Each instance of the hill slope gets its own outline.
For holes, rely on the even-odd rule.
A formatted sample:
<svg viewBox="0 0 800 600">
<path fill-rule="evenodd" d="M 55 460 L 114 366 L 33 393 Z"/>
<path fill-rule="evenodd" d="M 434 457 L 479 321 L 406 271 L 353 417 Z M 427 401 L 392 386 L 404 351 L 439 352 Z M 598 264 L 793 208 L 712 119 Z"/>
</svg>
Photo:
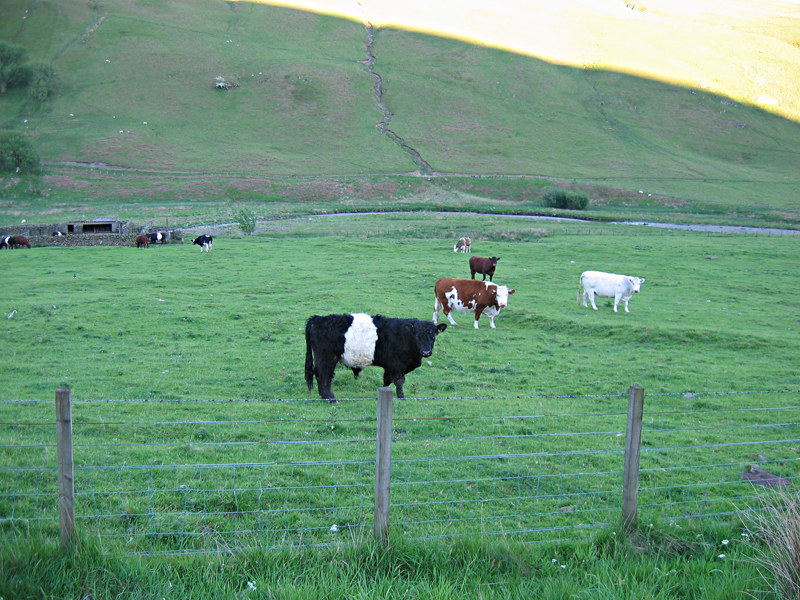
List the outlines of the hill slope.
<svg viewBox="0 0 800 600">
<path fill-rule="evenodd" d="M 264 4 L 207 0 L 109 2 L 8 0 L 2 7 L 0 38 L 23 44 L 34 57 L 54 61 L 63 85 L 55 99 L 43 104 L 29 102 L 21 90 L 7 92 L 0 100 L 0 122 L 4 128 L 26 131 L 51 169 L 66 163 L 100 163 L 134 169 L 261 176 L 411 172 L 520 174 L 604 184 L 692 201 L 731 204 L 741 210 L 765 202 L 792 221 L 800 212 L 800 126 L 789 118 L 800 112 L 794 84 L 800 60 L 792 2 L 740 3 L 743 13 L 760 4 L 764 18 L 753 20 L 711 9 L 726 4 L 707 0 L 688 17 L 668 2 L 625 3 L 608 0 L 590 5 L 580 0 L 561 3 L 562 11 L 545 10 L 547 3 L 532 3 L 528 21 L 560 26 L 561 47 L 584 61 L 570 66 L 556 56 L 547 61 L 527 53 L 461 41 L 451 32 L 435 35 L 390 27 L 391 18 L 371 33 L 362 21 Z M 780 97 L 781 116 L 748 102 L 752 93 L 731 88 L 736 73 L 726 71 L 724 59 L 738 44 L 754 62 L 753 39 L 770 40 L 761 62 L 745 65 L 755 74 L 788 74 L 773 95 Z M 720 73 L 707 87 L 688 87 L 666 73 L 670 64 L 678 71 Z M 675 32 L 643 45 L 637 62 L 624 35 L 635 41 L 667 24 Z M 239 85 L 225 92 L 213 88 L 217 75 Z M 517 29 L 508 27 L 508 47 L 516 44 Z M 717 45 L 704 54 L 697 48 L 710 41 Z M 605 20 L 597 21 L 599 8 L 608 8 Z M 379 3 L 366 3 L 364 11 L 375 10 Z M 379 75 L 381 104 L 375 94 Z"/>
</svg>

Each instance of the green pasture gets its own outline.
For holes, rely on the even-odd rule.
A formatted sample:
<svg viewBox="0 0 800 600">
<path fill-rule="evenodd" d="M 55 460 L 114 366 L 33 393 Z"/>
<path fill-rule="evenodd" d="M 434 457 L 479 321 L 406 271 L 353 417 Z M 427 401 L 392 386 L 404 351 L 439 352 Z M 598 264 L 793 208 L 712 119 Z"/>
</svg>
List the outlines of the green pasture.
<svg viewBox="0 0 800 600">
<path fill-rule="evenodd" d="M 127 581 L 157 594 L 173 567 L 185 573 L 172 589 L 187 589 L 202 568 L 191 560 L 139 559 L 119 565 L 91 551 L 150 553 L 248 548 L 281 564 L 266 571 L 249 566 L 247 552 L 236 551 L 237 576 L 223 569 L 198 589 L 225 596 L 246 590 L 248 581 L 293 597 L 280 572 L 301 573 L 310 556 L 328 563 L 361 548 L 350 560 L 365 564 L 371 525 L 376 389 L 381 383 L 381 369 L 366 369 L 356 381 L 349 370 L 339 369 L 333 385 L 340 404 L 323 402 L 303 382 L 303 323 L 309 315 L 359 311 L 431 319 L 436 278 L 468 275 L 468 256 L 451 251 L 457 235 L 472 235 L 474 255 L 500 256 L 495 280 L 516 290 L 492 331 L 484 321 L 476 332 L 467 314 L 438 337 L 433 357 L 406 378 L 406 400 L 395 402 L 392 530 L 400 553 L 418 566 L 398 571 L 382 563 L 355 580 L 316 573 L 299 587 L 321 597 L 351 597 L 354 585 L 367 597 L 405 582 L 414 598 L 437 586 L 441 598 L 496 597 L 525 592 L 548 597 L 596 592 L 611 598 L 658 586 L 664 598 L 692 597 L 712 587 L 721 594 L 762 585 L 751 563 L 730 560 L 752 556 L 735 511 L 756 502 L 740 475 L 757 451 L 769 456 L 765 468 L 795 479 L 796 448 L 772 440 L 797 437 L 791 408 L 796 394 L 701 394 L 797 389 L 796 236 L 704 234 L 611 225 L 535 221 L 507 217 L 433 213 L 308 217 L 260 223 L 258 235 L 216 234 L 213 251 L 201 254 L 196 246 L 36 248 L 3 252 L 3 286 L 26 291 L 0 300 L 5 345 L 2 354 L 2 467 L 20 469 L 7 481 L 2 513 L 36 515 L 26 524 L 5 522 L 3 534 L 22 539 L 57 536 L 54 477 L 43 468 L 55 462 L 52 393 L 61 384 L 73 388 L 77 507 L 86 563 L 97 572 L 53 579 L 54 574 L 20 559 L 48 551 L 9 544 L 1 559 L 11 577 L 0 591 L 26 589 L 23 580 L 43 580 L 61 591 L 113 577 L 120 594 L 136 598 Z M 633 383 L 646 387 L 646 405 L 640 517 L 647 539 L 617 540 L 627 389 Z M 577 305 L 578 277 L 587 268 L 634 274 L 648 279 L 626 315 L 600 299 L 597 312 Z M 462 554 L 474 556 L 475 574 L 468 582 L 427 554 L 426 537 L 450 538 L 438 546 L 455 563 Z M 266 549 L 288 543 L 334 545 L 285 554 Z M 724 515 L 695 521 L 684 517 L 712 511 Z M 692 564 L 692 577 L 674 574 Z M 490 531 L 489 542 L 469 541 Z M 736 440 L 749 442 L 740 448 L 723 445 Z"/>
<path fill-rule="evenodd" d="M 795 358 L 798 354 L 797 237 L 789 236 L 699 234 L 625 226 L 554 223 L 502 217 L 430 214 L 315 217 L 279 221 L 257 236 L 217 235 L 213 252 L 201 254 L 191 243 L 137 249 L 132 247 L 33 248 L 3 253 L 3 287 L 24 292 L 4 295 L 0 302 L 3 318 L 4 339 L 16 340 L 2 349 L 6 383 L 1 393 L 4 399 L 48 398 L 59 385 L 70 385 L 78 399 L 267 399 L 312 397 L 303 384 L 304 321 L 313 314 L 360 312 L 431 319 L 433 310 L 433 285 L 440 276 L 469 276 L 468 256 L 452 253 L 453 239 L 472 233 L 475 255 L 500 256 L 496 281 L 517 290 L 496 320 L 497 329 L 472 330 L 471 316 L 457 315 L 458 326 L 439 336 L 433 358 L 408 377 L 407 396 L 430 397 L 536 394 L 617 394 L 636 382 L 652 392 L 796 389 L 800 381 Z M 589 268 L 646 277 L 642 292 L 631 299 L 631 313 L 614 313 L 605 299 L 596 313 L 577 304 L 579 274 Z M 333 386 L 340 397 L 373 397 L 381 372 L 367 369 L 357 381 L 343 371 Z"/>
</svg>

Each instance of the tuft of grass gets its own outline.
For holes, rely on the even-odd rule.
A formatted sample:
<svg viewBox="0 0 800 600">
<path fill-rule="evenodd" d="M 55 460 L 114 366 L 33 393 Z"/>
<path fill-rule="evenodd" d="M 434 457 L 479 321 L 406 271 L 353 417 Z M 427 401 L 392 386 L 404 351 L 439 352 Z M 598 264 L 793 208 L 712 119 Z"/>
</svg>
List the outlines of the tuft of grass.
<svg viewBox="0 0 800 600">
<path fill-rule="evenodd" d="M 742 513 L 746 529 L 755 550 L 754 560 L 765 583 L 777 597 L 792 600 L 800 597 L 800 495 L 797 491 L 778 489 L 765 492 L 760 495 L 760 505 L 749 511 Z"/>
<path fill-rule="evenodd" d="M 697 534 L 703 539 L 681 554 L 673 551 L 674 541 L 660 541 L 657 535 L 648 535 L 645 549 L 609 529 L 602 540 L 564 544 L 510 544 L 495 539 L 490 545 L 479 540 L 441 541 L 436 543 L 400 542 L 387 549 L 366 540 L 347 546 L 275 550 L 254 546 L 236 553 L 222 547 L 217 554 L 200 556 L 133 556 L 107 552 L 97 542 L 86 538 L 64 555 L 53 544 L 40 541 L 6 544 L 0 550 L 0 596 L 7 598 L 92 598 L 97 600 L 174 597 L 245 597 L 346 599 L 397 597 L 425 600 L 462 600 L 478 598 L 599 598 L 611 600 L 638 597 L 673 599 L 702 597 L 711 600 L 725 600 L 757 584 L 758 574 L 743 545 L 730 548 L 723 560 L 715 543 L 703 532 Z"/>
</svg>

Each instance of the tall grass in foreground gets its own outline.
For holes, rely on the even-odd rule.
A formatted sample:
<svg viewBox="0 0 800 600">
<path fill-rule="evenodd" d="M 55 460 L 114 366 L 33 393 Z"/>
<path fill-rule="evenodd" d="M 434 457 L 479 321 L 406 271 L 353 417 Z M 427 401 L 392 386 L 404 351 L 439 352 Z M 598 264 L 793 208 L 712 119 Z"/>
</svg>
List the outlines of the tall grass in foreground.
<svg viewBox="0 0 800 600">
<path fill-rule="evenodd" d="M 760 510 L 745 514 L 745 521 L 749 534 L 757 540 L 755 561 L 759 566 L 761 574 L 777 596 L 788 599 L 800 599 L 800 495 L 796 492 L 782 491 L 775 494 L 761 496 Z"/>
<path fill-rule="evenodd" d="M 60 554 L 54 544 L 5 545 L 0 551 L 0 598 L 91 598 L 95 600 L 153 598 L 221 598 L 339 599 L 394 598 L 455 600 L 480 598 L 593 599 L 644 598 L 661 600 L 697 598 L 727 600 L 744 592 L 754 598 L 768 597 L 755 589 L 760 580 L 750 545 L 733 542 L 723 546 L 721 531 L 696 529 L 692 541 L 682 541 L 656 529 L 626 537 L 622 532 L 606 531 L 593 541 L 571 545 L 511 545 L 500 542 L 486 544 L 474 540 L 437 544 L 400 544 L 387 551 L 367 541 L 348 546 L 269 551 L 256 547 L 234 554 L 223 548 L 214 556 L 150 557 L 125 558 L 105 553 L 96 542 L 83 540 L 72 553 Z"/>
</svg>

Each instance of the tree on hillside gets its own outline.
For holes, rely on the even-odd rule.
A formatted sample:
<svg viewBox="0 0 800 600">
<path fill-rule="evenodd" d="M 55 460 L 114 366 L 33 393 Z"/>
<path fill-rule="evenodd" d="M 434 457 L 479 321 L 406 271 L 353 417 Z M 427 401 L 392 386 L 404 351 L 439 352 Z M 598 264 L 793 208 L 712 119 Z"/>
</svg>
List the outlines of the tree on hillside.
<svg viewBox="0 0 800 600">
<path fill-rule="evenodd" d="M 26 73 L 23 67 L 27 57 L 27 52 L 24 47 L 17 44 L 10 43 L 0 40 L 0 93 L 4 93 L 9 86 L 25 83 Z"/>
<path fill-rule="evenodd" d="M 22 68 L 26 71 L 29 97 L 33 100 L 43 101 L 55 93 L 56 85 L 56 73 L 55 69 L 50 63 L 42 62 L 29 62 Z"/>
<path fill-rule="evenodd" d="M 32 143 L 21 134 L 16 132 L 0 131 L 0 171 L 22 172 L 37 173 L 41 168 L 41 162 L 38 154 Z"/>
</svg>

